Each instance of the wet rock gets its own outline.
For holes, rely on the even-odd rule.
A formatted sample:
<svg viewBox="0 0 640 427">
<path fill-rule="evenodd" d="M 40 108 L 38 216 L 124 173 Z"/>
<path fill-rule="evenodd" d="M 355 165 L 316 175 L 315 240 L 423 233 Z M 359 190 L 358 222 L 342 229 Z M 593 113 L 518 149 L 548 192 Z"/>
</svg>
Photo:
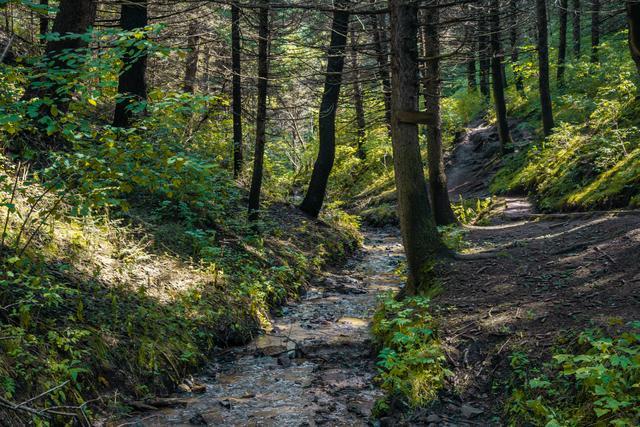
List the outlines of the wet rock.
<svg viewBox="0 0 640 427">
<path fill-rule="evenodd" d="M 466 405 L 461 406 L 460 409 L 461 414 L 466 418 L 471 418 L 483 413 L 485 411 L 482 409 L 478 408 L 468 405 L 464 404 Z"/>
<path fill-rule="evenodd" d="M 208 423 L 204 417 L 201 413 L 197 413 L 189 419 L 189 423 L 192 425 L 208 425 Z"/>
<path fill-rule="evenodd" d="M 198 384 L 196 383 L 191 387 L 191 391 L 194 393 L 201 394 L 206 392 L 206 386 L 202 384 Z"/>
<path fill-rule="evenodd" d="M 427 422 L 430 423 L 438 423 L 442 421 L 442 419 L 439 415 L 435 414 L 430 414 L 426 419 Z"/>
<path fill-rule="evenodd" d="M 283 354 L 279 356 L 277 360 L 278 365 L 282 366 L 284 368 L 289 368 L 292 364 L 291 358 L 290 358 L 288 354 Z"/>
<path fill-rule="evenodd" d="M 182 383 L 177 386 L 177 387 L 179 391 L 187 393 L 191 392 L 191 388 L 186 384 Z"/>
</svg>

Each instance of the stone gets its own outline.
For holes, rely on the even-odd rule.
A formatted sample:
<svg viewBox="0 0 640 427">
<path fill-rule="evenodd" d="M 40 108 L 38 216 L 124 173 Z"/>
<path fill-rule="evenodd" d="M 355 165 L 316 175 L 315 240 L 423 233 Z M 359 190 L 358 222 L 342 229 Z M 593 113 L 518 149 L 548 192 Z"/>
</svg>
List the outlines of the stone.
<svg viewBox="0 0 640 427">
<path fill-rule="evenodd" d="M 465 404 L 460 407 L 460 411 L 462 415 L 466 418 L 471 418 L 483 413 L 485 411 L 482 409 L 476 408 L 472 406 L 468 405 Z"/>
</svg>

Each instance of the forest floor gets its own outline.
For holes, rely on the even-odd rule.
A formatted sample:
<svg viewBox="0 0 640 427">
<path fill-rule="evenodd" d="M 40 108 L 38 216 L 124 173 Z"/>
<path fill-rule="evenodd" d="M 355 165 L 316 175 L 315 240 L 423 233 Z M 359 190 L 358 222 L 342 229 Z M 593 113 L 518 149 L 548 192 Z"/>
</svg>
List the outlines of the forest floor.
<svg viewBox="0 0 640 427">
<path fill-rule="evenodd" d="M 526 198 L 499 198 L 488 226 L 466 226 L 461 254 L 443 266 L 443 293 L 434 300 L 440 336 L 452 373 L 439 400 L 430 407 L 409 413 L 401 411 L 375 422 L 379 425 L 420 425 L 443 426 L 500 425 L 505 386 L 510 374 L 510 354 L 519 350 L 541 359 L 547 358 L 558 340 L 595 325 L 607 326 L 632 320 L 638 314 L 640 273 L 640 229 L 637 212 L 611 212 L 537 215 Z M 139 417 L 108 425 L 276 425 L 280 426 L 327 425 L 367 425 L 374 402 L 382 393 L 374 387 L 375 359 L 367 326 L 380 293 L 400 287 L 400 278 L 394 273 L 403 256 L 399 230 L 391 227 L 365 230 L 365 247 L 345 265 L 316 279 L 301 302 L 286 307 L 273 321 L 273 329 L 247 346 L 231 349 L 214 359 L 194 383 L 206 385 L 204 394 L 183 396 L 184 406 L 143 413 Z M 498 152 L 496 131 L 477 122 L 458 143 L 449 161 L 451 197 L 475 198 L 488 196 L 488 183 L 500 164 L 495 160 Z"/>
</svg>

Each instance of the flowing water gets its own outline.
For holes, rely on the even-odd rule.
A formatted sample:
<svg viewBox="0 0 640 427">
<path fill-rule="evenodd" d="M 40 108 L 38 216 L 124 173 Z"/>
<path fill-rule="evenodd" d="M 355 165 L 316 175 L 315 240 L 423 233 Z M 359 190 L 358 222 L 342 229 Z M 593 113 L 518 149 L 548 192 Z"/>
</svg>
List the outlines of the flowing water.
<svg viewBox="0 0 640 427">
<path fill-rule="evenodd" d="M 369 330 L 369 322 L 375 308 L 378 294 L 399 288 L 401 281 L 394 272 L 404 257 L 397 228 L 365 230 L 365 246 L 340 270 L 324 274 L 313 281 L 302 301 L 283 308 L 283 315 L 273 319 L 273 329 L 246 346 L 232 349 L 224 356 L 212 361 L 194 382 L 205 385 L 207 390 L 199 395 L 185 394 L 189 402 L 186 406 L 145 413 L 136 418 L 115 425 L 158 426 L 222 425 L 227 426 L 314 426 L 318 425 L 347 426 L 366 425 L 375 401 L 383 394 L 374 384 L 375 363 Z"/>
</svg>

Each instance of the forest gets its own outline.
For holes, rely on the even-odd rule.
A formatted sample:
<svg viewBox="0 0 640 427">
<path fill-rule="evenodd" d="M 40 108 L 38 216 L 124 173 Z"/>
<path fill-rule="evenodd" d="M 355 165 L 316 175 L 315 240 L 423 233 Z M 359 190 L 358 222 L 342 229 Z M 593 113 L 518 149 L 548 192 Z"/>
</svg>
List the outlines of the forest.
<svg viewBox="0 0 640 427">
<path fill-rule="evenodd" d="M 0 0 L 0 426 L 532 426 L 640 426 L 640 234 L 640 0 Z"/>
</svg>

